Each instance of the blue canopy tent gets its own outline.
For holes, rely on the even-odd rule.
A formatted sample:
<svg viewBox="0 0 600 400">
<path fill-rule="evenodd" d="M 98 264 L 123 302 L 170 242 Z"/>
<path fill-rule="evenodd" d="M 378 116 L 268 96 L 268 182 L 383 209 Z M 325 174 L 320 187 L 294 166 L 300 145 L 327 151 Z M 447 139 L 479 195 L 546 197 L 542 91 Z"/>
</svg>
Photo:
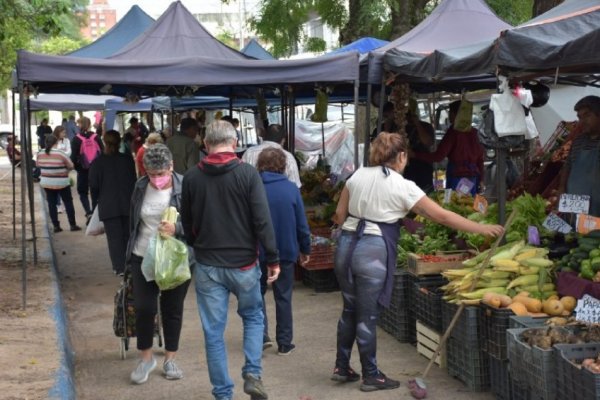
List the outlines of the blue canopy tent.
<svg viewBox="0 0 600 400">
<path fill-rule="evenodd" d="M 138 6 L 134 5 L 112 28 L 94 42 L 69 54 L 71 56 L 89 58 L 106 58 L 114 54 L 119 51 L 145 31 L 156 21 L 149 16 Z"/>
<path fill-rule="evenodd" d="M 249 56 L 257 59 L 266 60 L 271 60 L 275 59 L 265 48 L 261 46 L 255 38 L 252 38 L 248 44 L 240 51 Z"/>
<path fill-rule="evenodd" d="M 365 37 L 357 40 L 351 43 L 337 49 L 332 50 L 327 54 L 336 54 L 342 52 L 352 51 L 356 51 L 361 54 L 365 54 L 376 49 L 386 45 L 391 42 L 371 37 Z"/>
</svg>

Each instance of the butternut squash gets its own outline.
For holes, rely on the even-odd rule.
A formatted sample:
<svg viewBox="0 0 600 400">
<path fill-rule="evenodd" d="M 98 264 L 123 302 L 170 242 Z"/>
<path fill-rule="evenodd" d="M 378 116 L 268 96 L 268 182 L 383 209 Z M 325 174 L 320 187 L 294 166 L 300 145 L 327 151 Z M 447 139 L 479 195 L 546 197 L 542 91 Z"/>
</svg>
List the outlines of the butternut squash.
<svg viewBox="0 0 600 400">
<path fill-rule="evenodd" d="M 512 300 L 515 302 L 519 302 L 523 304 L 526 308 L 528 312 L 537 313 L 541 312 L 542 310 L 542 303 L 540 300 L 523 296 L 517 296 Z"/>
<path fill-rule="evenodd" d="M 516 301 L 512 303 L 507 307 L 509 309 L 518 316 L 528 316 L 528 312 L 527 309 L 524 304 Z"/>
</svg>

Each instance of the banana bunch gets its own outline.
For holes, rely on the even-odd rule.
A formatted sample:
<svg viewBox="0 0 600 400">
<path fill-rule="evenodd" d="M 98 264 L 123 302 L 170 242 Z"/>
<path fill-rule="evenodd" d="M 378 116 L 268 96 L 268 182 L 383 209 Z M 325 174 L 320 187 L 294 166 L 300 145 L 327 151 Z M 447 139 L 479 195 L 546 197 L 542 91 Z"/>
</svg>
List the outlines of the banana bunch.
<svg viewBox="0 0 600 400">
<path fill-rule="evenodd" d="M 473 291 L 469 291 L 483 261 L 487 257 L 489 250 L 485 251 L 470 259 L 463 262 L 464 269 L 448 269 L 441 274 L 449 280 L 448 284 L 442 287 L 446 294 L 444 300 L 455 303 L 464 303 L 468 305 L 477 305 L 486 293 L 492 293 L 513 296 L 521 291 L 529 292 L 530 296 L 545 299 L 556 293 L 554 285 L 550 278 L 553 262 L 547 258 L 548 250 L 544 248 L 539 248 L 525 245 L 524 241 L 518 241 L 499 247 L 496 253 L 491 257 L 489 267 L 484 270 Z"/>
</svg>

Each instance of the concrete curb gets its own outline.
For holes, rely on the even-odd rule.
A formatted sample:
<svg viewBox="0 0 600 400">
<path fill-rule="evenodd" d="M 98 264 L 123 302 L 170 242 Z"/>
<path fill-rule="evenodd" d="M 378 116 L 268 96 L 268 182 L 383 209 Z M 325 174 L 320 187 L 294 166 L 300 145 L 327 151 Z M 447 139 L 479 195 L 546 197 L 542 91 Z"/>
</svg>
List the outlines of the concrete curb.
<svg viewBox="0 0 600 400">
<path fill-rule="evenodd" d="M 42 218 L 40 222 L 43 222 L 41 232 L 46 235 L 38 237 L 38 244 L 44 240 L 48 241 L 48 254 L 44 254 L 44 257 L 50 260 L 53 290 L 55 299 L 53 304 L 49 310 L 49 313 L 55 322 L 58 345 L 58 350 L 60 357 L 60 365 L 55 375 L 53 387 L 49 391 L 48 396 L 50 399 L 71 400 L 76 400 L 76 395 L 74 373 L 74 353 L 71 342 L 68 327 L 68 318 L 59 283 L 59 273 L 54 246 L 53 238 L 51 234 L 48 222 L 49 218 L 44 194 L 42 188 L 37 186 L 38 190 L 37 195 L 40 206 Z"/>
</svg>

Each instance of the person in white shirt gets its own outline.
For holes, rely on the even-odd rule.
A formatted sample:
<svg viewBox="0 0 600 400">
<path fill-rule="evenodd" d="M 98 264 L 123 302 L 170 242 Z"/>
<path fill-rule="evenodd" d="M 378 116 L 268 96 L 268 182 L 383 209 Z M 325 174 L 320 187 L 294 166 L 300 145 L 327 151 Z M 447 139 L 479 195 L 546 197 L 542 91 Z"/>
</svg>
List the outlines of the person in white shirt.
<svg viewBox="0 0 600 400">
<path fill-rule="evenodd" d="M 256 167 L 259 155 L 264 149 L 273 147 L 283 150 L 286 155 L 286 169 L 284 173 L 291 182 L 295 183 L 298 188 L 301 188 L 301 183 L 296 160 L 293 155 L 282 147 L 285 141 L 286 137 L 284 128 L 278 124 L 271 124 L 268 128 L 261 144 L 248 148 L 242 157 L 243 161 Z"/>
<path fill-rule="evenodd" d="M 65 127 L 61 125 L 55 127 L 53 134 L 57 139 L 57 149 L 64 152 L 68 158 L 70 157 L 72 152 L 70 140 L 67 137 L 67 132 Z"/>
<path fill-rule="evenodd" d="M 405 135 L 382 132 L 372 143 L 369 156 L 370 167 L 359 168 L 348 180 L 340 196 L 334 219 L 343 229 L 337 244 L 334 270 L 342 292 L 343 310 L 337 326 L 337 352 L 334 372 L 331 379 L 340 382 L 350 382 L 359 380 L 361 376 L 349 366 L 353 343 L 357 343 L 362 367 L 362 378 L 361 391 L 371 391 L 399 388 L 399 382 L 385 376 L 378 368 L 376 357 L 376 324 L 381 309 L 389 307 L 393 282 L 393 274 L 396 269 L 397 244 L 399 236 L 399 221 L 411 211 L 433 221 L 458 230 L 493 236 L 502 235 L 502 226 L 478 224 L 442 208 L 426 196 L 424 192 L 412 181 L 405 179 L 402 174 L 407 164 L 409 145 Z"/>
</svg>

